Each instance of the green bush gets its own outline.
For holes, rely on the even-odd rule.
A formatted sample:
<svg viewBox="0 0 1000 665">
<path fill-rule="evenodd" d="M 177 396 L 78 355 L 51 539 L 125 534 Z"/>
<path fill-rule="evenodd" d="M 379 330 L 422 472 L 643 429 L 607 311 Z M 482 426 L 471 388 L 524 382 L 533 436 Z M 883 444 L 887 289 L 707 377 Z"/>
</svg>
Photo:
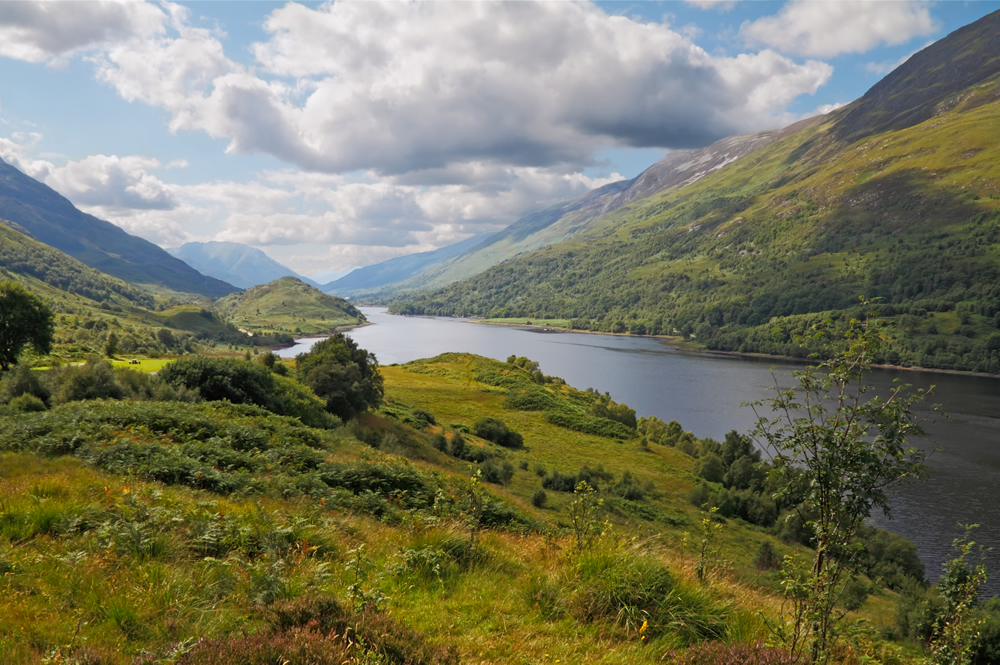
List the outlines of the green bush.
<svg viewBox="0 0 1000 665">
<path fill-rule="evenodd" d="M 533 493 L 531 500 L 532 505 L 538 508 L 544 508 L 546 505 L 548 500 L 548 496 L 544 489 L 540 488 Z"/>
<path fill-rule="evenodd" d="M 543 411 L 556 408 L 557 403 L 554 397 L 547 391 L 541 388 L 528 388 L 530 389 L 513 390 L 506 395 L 505 402 L 505 407 L 512 410 L 529 411 Z"/>
<path fill-rule="evenodd" d="M 486 417 L 477 421 L 473 427 L 473 433 L 477 436 L 507 448 L 519 448 L 523 447 L 523 437 L 500 420 L 490 417 Z"/>
<path fill-rule="evenodd" d="M 605 418 L 591 416 L 566 410 L 550 410 L 543 413 L 546 422 L 551 424 L 587 434 L 620 440 L 630 439 L 635 435 L 634 431 L 621 423 Z"/>
<path fill-rule="evenodd" d="M 296 357 L 296 377 L 325 401 L 327 410 L 345 421 L 366 410 L 376 408 L 382 404 L 384 392 L 383 383 L 374 354 L 359 348 L 351 338 L 341 333 L 336 334 L 314 345 L 308 353 L 300 354 Z"/>
</svg>

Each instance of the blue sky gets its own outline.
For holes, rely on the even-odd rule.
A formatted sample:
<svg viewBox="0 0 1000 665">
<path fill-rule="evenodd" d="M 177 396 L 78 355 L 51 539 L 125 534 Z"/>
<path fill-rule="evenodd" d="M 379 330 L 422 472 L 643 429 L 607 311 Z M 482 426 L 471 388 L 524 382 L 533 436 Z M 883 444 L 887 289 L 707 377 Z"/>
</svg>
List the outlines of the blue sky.
<svg viewBox="0 0 1000 665">
<path fill-rule="evenodd" d="M 236 1 L 191 3 L 85 2 L 0 3 L 0 157 L 55 188 L 84 209 L 168 248 L 189 241 L 225 240 L 250 244 L 303 273 L 361 265 L 453 243 L 478 233 L 500 229 L 524 214 L 613 180 L 635 176 L 670 150 L 698 147 L 727 135 L 771 129 L 852 101 L 913 52 L 1000 7 L 1000 2 L 928 2 L 805 0 L 794 2 L 544 2 L 540 3 L 410 2 L 293 3 Z"/>
</svg>

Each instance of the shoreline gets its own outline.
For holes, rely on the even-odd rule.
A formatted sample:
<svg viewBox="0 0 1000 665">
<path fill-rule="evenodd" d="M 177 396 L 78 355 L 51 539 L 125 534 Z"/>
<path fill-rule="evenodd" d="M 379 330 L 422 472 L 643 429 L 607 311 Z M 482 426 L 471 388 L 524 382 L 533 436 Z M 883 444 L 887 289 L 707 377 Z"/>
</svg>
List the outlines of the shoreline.
<svg viewBox="0 0 1000 665">
<path fill-rule="evenodd" d="M 635 338 L 640 339 L 657 339 L 682 351 L 707 355 L 713 355 L 764 360 L 769 359 L 804 365 L 815 364 L 815 359 L 810 359 L 754 352 L 744 352 L 708 349 L 689 346 L 687 342 L 678 336 L 662 335 L 635 335 L 628 333 L 620 333 L 572 329 L 540 325 L 497 322 L 485 319 L 469 318 L 467 322 L 482 325 L 490 325 L 506 327 L 544 329 L 557 333 L 575 333 Z M 994 379 L 1000 379 L 1000 374 L 958 370 L 884 364 L 873 364 L 872 368 L 891 370 L 946 374 Z M 439 317 L 443 318 L 458 318 L 456 317 Z"/>
</svg>

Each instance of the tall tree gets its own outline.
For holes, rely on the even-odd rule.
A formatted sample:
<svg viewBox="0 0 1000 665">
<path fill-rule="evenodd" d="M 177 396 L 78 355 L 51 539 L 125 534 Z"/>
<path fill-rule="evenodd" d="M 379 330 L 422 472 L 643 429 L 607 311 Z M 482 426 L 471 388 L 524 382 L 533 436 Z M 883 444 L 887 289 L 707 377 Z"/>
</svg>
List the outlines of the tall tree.
<svg viewBox="0 0 1000 665">
<path fill-rule="evenodd" d="M 25 347 L 30 344 L 39 354 L 49 353 L 53 342 L 54 328 L 53 314 L 43 301 L 18 282 L 7 280 L 0 283 L 0 370 L 5 372 L 14 364 Z"/>
<path fill-rule="evenodd" d="M 794 374 L 799 387 L 778 391 L 777 396 L 752 405 L 759 418 L 754 436 L 772 456 L 775 472 L 786 476 L 784 495 L 805 497 L 798 509 L 800 519 L 814 533 L 815 549 L 811 570 L 804 580 L 788 565 L 784 586 L 793 604 L 792 619 L 784 636 L 794 655 L 809 649 L 813 663 L 826 663 L 836 639 L 838 616 L 834 609 L 842 594 L 861 548 L 858 536 L 865 519 L 877 508 L 889 515 L 889 497 L 892 487 L 923 472 L 923 452 L 910 446 L 909 439 L 923 434 L 911 408 L 925 396 L 921 393 L 910 393 L 908 385 L 898 384 L 885 396 L 870 396 L 864 377 L 884 340 L 873 323 L 852 320 L 842 351 L 829 361 Z"/>
</svg>

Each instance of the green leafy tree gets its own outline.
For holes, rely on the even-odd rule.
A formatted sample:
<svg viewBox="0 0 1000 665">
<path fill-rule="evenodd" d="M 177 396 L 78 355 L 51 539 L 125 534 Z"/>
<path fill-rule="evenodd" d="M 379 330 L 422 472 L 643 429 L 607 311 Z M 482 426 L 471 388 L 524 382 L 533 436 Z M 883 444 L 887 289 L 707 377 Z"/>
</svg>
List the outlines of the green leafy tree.
<svg viewBox="0 0 1000 665">
<path fill-rule="evenodd" d="M 936 583 L 944 604 L 933 624 L 930 649 L 933 662 L 937 665 L 968 665 L 986 619 L 973 616 L 980 588 L 987 580 L 986 564 L 981 561 L 972 568 L 967 560 L 975 544 L 970 538 L 971 531 L 979 525 L 966 525 L 964 536 L 953 542 L 958 555 L 945 564 L 944 576 Z"/>
<path fill-rule="evenodd" d="M 897 384 L 886 396 L 871 396 L 863 378 L 884 343 L 876 324 L 852 319 L 848 328 L 843 350 L 824 363 L 793 374 L 799 386 L 784 391 L 776 386 L 777 396 L 751 405 L 759 418 L 754 437 L 771 453 L 774 470 L 786 480 L 776 498 L 803 497 L 796 510 L 797 516 L 812 533 L 816 553 L 806 577 L 794 590 L 793 625 L 788 645 L 795 655 L 809 647 L 813 662 L 826 663 L 837 637 L 838 614 L 834 612 L 861 551 L 858 536 L 865 519 L 877 508 L 889 515 L 889 494 L 901 481 L 922 475 L 924 454 L 909 445 L 909 438 L 924 434 L 911 411 L 914 404 L 924 398 L 923 392 L 911 393 L 907 385 Z"/>
<path fill-rule="evenodd" d="M 49 353 L 53 342 L 54 328 L 53 314 L 43 301 L 18 282 L 9 280 L 0 282 L 0 370 L 6 372 L 17 360 L 24 348 L 30 344 L 38 354 Z"/>
<path fill-rule="evenodd" d="M 309 352 L 296 356 L 297 377 L 327 403 L 327 410 L 345 420 L 349 419 L 362 412 L 380 406 L 384 395 L 383 381 L 374 354 L 362 349 L 349 337 L 339 332 L 329 338 L 315 344 Z"/>
</svg>

